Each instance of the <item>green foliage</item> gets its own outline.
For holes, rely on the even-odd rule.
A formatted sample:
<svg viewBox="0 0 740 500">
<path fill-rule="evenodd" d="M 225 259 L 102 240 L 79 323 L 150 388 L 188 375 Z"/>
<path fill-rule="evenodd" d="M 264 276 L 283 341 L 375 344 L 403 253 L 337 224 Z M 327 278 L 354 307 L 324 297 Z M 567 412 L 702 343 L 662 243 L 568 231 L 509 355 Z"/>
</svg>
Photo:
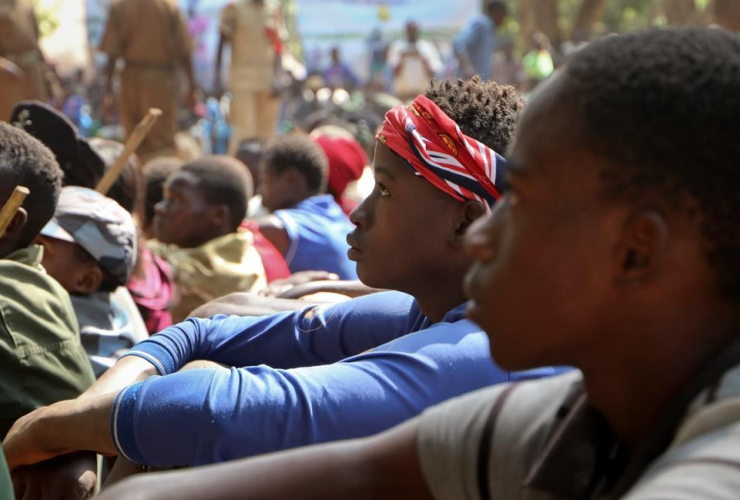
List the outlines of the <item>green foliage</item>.
<svg viewBox="0 0 740 500">
<path fill-rule="evenodd" d="M 35 12 L 40 32 L 41 38 L 45 38 L 53 34 L 59 27 L 60 23 L 59 18 L 59 14 L 61 6 L 61 0 L 57 0 L 54 2 L 42 2 L 42 0 L 34 0 Z"/>
</svg>

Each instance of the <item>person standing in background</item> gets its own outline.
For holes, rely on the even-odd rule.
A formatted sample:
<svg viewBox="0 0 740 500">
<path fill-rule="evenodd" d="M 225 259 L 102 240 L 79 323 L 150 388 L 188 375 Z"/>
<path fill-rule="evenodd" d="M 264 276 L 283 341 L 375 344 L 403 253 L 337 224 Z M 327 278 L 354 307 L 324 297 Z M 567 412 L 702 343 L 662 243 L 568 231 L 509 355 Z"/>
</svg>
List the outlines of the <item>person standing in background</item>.
<svg viewBox="0 0 740 500">
<path fill-rule="evenodd" d="M 443 65 L 438 51 L 434 44 L 426 40 L 421 40 L 419 34 L 419 25 L 414 21 L 409 21 L 406 25 L 406 39 L 393 42 L 390 46 L 388 60 L 394 75 L 394 91 L 396 96 L 403 101 L 413 100 L 416 96 L 425 92 L 430 82 L 442 69 Z"/>
<path fill-rule="evenodd" d="M 46 62 L 39 46 L 39 31 L 32 0 L 0 0 L 0 82 L 2 91 L 0 93 L 0 120 L 8 120 L 13 109 L 20 101 L 31 100 L 45 101 L 49 98 Z"/>
<path fill-rule="evenodd" d="M 469 78 L 477 74 L 484 80 L 488 80 L 491 76 L 491 58 L 497 47 L 497 30 L 503 23 L 508 15 L 508 9 L 505 2 L 501 0 L 488 0 L 485 5 L 485 14 L 475 16 L 453 42 L 453 49 L 459 65 L 459 76 L 463 78 Z"/>
<path fill-rule="evenodd" d="M 126 135 L 130 136 L 134 128 L 144 117 L 150 108 L 159 108 L 164 112 L 139 148 L 138 155 L 145 162 L 154 157 L 172 155 L 175 151 L 175 134 L 178 130 L 177 115 L 177 67 L 184 68 L 188 84 L 188 106 L 192 109 L 195 103 L 195 84 L 191 62 L 192 44 L 187 25 L 175 0 L 113 0 L 110 6 L 108 20 L 99 50 L 108 55 L 105 89 L 104 106 L 107 113 L 112 113 L 113 103 L 112 81 L 118 58 L 124 58 L 125 67 L 121 75 L 120 116 Z"/>
<path fill-rule="evenodd" d="M 241 140 L 256 137 L 267 139 L 275 136 L 279 107 L 279 99 L 276 91 L 277 77 L 280 69 L 285 31 L 280 6 L 277 0 L 237 0 L 227 5 L 222 11 L 219 30 L 220 34 L 216 60 L 215 77 L 215 87 L 218 94 L 222 91 L 221 73 L 223 56 L 223 50 L 228 44 L 231 48 L 231 62 L 229 86 L 233 96 L 229 121 L 232 127 L 232 135 L 229 148 L 229 154 L 235 154 Z"/>
</svg>

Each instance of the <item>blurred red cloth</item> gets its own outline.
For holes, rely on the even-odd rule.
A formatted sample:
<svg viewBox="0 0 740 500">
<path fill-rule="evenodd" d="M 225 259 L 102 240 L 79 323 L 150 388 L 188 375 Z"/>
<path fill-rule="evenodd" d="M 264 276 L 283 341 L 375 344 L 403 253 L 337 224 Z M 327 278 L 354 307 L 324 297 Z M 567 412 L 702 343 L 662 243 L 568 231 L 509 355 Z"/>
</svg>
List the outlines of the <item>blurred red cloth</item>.
<svg viewBox="0 0 740 500">
<path fill-rule="evenodd" d="M 261 258 L 268 283 L 289 277 L 291 273 L 283 256 L 275 247 L 260 231 L 259 226 L 255 221 L 245 220 L 241 226 L 249 231 L 253 234 L 255 247 Z"/>
<path fill-rule="evenodd" d="M 347 200 L 343 195 L 348 184 L 359 179 L 362 175 L 364 169 L 369 163 L 367 155 L 357 140 L 341 137 L 334 137 L 326 135 L 321 135 L 313 139 L 322 149 L 326 154 L 329 165 L 328 190 L 347 215 L 358 204 L 351 200 Z"/>
</svg>

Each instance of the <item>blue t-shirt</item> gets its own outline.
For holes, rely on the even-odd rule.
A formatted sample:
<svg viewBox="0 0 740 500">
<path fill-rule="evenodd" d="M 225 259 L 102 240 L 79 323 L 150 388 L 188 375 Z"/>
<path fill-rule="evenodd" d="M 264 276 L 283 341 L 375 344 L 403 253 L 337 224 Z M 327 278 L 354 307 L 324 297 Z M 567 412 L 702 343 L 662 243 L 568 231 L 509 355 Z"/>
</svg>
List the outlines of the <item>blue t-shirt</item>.
<svg viewBox="0 0 740 500">
<path fill-rule="evenodd" d="M 347 257 L 349 246 L 346 241 L 347 236 L 355 228 L 331 195 L 322 195 L 309 198 L 290 208 L 277 211 L 273 214 L 281 220 L 290 239 L 290 245 L 284 257 L 291 272 L 319 270 L 336 273 L 342 279 L 352 280 L 357 279 L 356 264 Z"/>
<path fill-rule="evenodd" d="M 474 17 L 454 41 L 453 46 L 455 54 L 467 56 L 474 68 L 476 72 L 483 80 L 487 80 L 491 77 L 492 71 L 492 57 L 498 45 L 497 30 L 495 23 L 487 16 L 481 14 Z"/>
<path fill-rule="evenodd" d="M 167 329 L 134 347 L 127 355 L 138 356 L 153 363 L 163 377 L 154 377 L 120 391 L 111 413 L 111 432 L 118 453 L 138 463 L 162 467 L 181 465 L 195 466 L 324 442 L 361 437 L 378 433 L 413 417 L 432 405 L 476 389 L 502 382 L 553 375 L 561 370 L 547 368 L 517 373 L 505 372 L 490 361 L 487 338 L 478 326 L 464 318 L 464 304 L 450 311 L 441 322 L 431 324 L 412 297 L 399 292 L 384 292 L 348 301 L 334 306 L 311 306 L 301 311 L 256 318 L 217 316 L 210 319 L 192 319 Z M 174 373 L 189 361 L 203 359 L 241 368 L 196 370 Z"/>
</svg>

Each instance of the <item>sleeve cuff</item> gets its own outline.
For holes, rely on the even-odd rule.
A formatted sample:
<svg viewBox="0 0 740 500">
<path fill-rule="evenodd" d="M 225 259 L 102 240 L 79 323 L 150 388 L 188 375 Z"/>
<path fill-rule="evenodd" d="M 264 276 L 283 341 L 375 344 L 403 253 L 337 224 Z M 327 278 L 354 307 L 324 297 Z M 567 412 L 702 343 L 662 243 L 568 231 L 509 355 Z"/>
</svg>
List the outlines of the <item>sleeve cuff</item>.
<svg viewBox="0 0 740 500">
<path fill-rule="evenodd" d="M 146 463 L 141 453 L 136 444 L 134 433 L 134 415 L 136 403 L 142 384 L 140 383 L 125 388 L 119 392 L 115 399 L 111 414 L 110 427 L 110 431 L 115 448 L 119 455 L 135 463 L 142 464 Z"/>
<path fill-rule="evenodd" d="M 154 342 L 144 341 L 124 354 L 120 359 L 130 356 L 137 356 L 149 362 L 154 365 L 159 375 L 163 376 L 177 371 L 174 360 L 169 352 L 165 348 Z"/>
</svg>

